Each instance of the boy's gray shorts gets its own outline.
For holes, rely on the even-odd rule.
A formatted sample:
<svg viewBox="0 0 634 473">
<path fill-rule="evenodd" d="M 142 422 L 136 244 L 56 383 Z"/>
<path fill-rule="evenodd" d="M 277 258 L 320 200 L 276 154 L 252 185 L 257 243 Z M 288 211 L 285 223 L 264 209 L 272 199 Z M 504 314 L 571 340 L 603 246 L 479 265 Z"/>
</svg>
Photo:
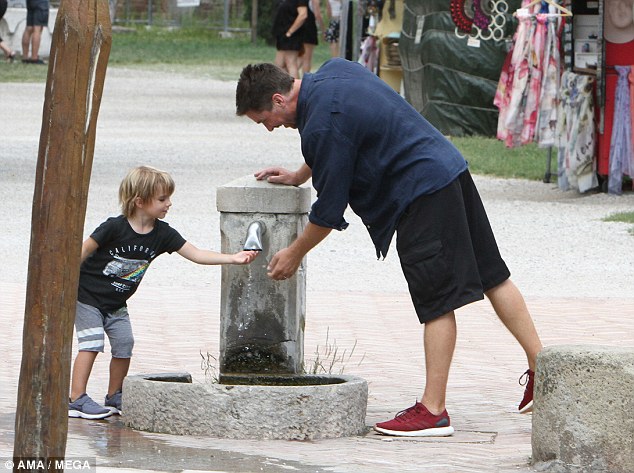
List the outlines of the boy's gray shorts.
<svg viewBox="0 0 634 473">
<path fill-rule="evenodd" d="M 104 334 L 107 335 L 110 343 L 112 356 L 116 358 L 131 358 L 134 341 L 127 306 L 112 312 L 107 312 L 77 301 L 76 308 L 75 327 L 77 335 L 79 351 L 104 352 Z"/>
</svg>

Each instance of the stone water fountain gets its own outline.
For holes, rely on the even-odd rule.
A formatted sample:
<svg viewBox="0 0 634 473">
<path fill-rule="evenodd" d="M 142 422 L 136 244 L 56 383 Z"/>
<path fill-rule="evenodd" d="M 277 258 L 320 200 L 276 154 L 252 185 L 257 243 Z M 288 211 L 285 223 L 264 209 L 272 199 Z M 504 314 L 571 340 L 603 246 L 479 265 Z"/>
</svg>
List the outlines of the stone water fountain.
<svg viewBox="0 0 634 473">
<path fill-rule="evenodd" d="M 125 424 L 135 429 L 172 434 L 249 439 L 315 439 L 360 435 L 366 432 L 367 383 L 363 379 L 347 375 L 303 375 L 306 278 L 306 263 L 305 259 L 294 276 L 285 281 L 272 281 L 266 274 L 267 263 L 276 252 L 288 246 L 304 228 L 310 206 L 310 188 L 275 185 L 246 176 L 217 189 L 217 207 L 220 212 L 221 252 L 234 253 L 246 248 L 260 250 L 262 254 L 250 265 L 224 265 L 222 269 L 220 327 L 219 383 L 193 383 L 189 373 L 170 373 L 129 376 L 124 381 L 123 410 Z"/>
</svg>

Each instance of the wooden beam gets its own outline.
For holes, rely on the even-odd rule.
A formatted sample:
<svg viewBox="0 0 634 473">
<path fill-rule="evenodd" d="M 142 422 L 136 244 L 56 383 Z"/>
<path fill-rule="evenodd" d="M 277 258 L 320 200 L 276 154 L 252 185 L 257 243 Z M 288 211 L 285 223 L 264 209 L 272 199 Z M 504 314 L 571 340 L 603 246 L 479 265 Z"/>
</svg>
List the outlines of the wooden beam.
<svg viewBox="0 0 634 473">
<path fill-rule="evenodd" d="M 23 346 L 15 425 L 14 458 L 64 458 L 68 426 L 68 403 L 72 341 L 82 238 L 94 148 L 97 119 L 111 44 L 111 29 L 108 0 L 61 0 L 53 35 L 44 102 L 32 212 L 32 221 L 23 335 Z"/>
</svg>

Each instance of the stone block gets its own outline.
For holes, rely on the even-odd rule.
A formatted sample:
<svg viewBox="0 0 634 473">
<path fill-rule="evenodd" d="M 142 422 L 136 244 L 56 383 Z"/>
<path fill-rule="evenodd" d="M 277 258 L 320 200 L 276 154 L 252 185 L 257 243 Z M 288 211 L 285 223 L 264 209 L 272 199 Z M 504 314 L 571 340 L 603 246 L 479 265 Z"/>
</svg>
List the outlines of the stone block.
<svg viewBox="0 0 634 473">
<path fill-rule="evenodd" d="M 547 464 L 550 471 L 634 473 L 634 348 L 581 345 L 566 345 L 546 348 L 538 355 L 532 425 L 532 440 L 533 462 Z"/>
<path fill-rule="evenodd" d="M 367 381 L 350 375 L 320 376 L 316 382 L 329 384 L 268 385 L 245 385 L 175 382 L 160 381 L 160 375 L 127 376 L 124 382 L 123 412 L 122 419 L 126 425 L 135 429 L 167 434 L 206 436 L 219 438 L 307 440 L 362 435 L 366 433 L 365 419 L 367 402 Z"/>
<path fill-rule="evenodd" d="M 295 274 L 286 281 L 274 281 L 267 276 L 267 265 L 271 258 L 280 250 L 290 245 L 304 229 L 310 204 L 310 188 L 270 184 L 265 181 L 258 181 L 252 176 L 245 176 L 217 189 L 217 207 L 220 212 L 221 252 L 234 253 L 243 250 L 248 228 L 254 221 L 262 225 L 262 252 L 251 265 L 226 265 L 222 266 L 220 344 L 219 369 L 221 373 L 299 374 L 302 368 L 305 313 L 306 259 Z"/>
<path fill-rule="evenodd" d="M 285 214 L 296 214 L 306 213 L 310 210 L 311 202 L 311 192 L 309 186 L 301 186 L 297 187 L 278 184 L 272 184 L 265 180 L 259 181 L 251 175 L 246 175 L 217 188 L 216 202 L 217 210 L 221 212 L 240 213 Z"/>
</svg>

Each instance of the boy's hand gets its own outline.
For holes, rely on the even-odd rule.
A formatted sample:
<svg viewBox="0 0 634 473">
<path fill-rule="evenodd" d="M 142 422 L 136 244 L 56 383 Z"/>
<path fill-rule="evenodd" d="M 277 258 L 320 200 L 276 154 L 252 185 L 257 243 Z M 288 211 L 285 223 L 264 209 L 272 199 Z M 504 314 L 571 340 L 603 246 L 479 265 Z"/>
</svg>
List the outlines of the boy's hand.
<svg viewBox="0 0 634 473">
<path fill-rule="evenodd" d="M 256 258 L 260 252 L 256 251 L 248 250 L 250 251 L 242 251 L 237 253 L 233 255 L 233 264 L 248 264 L 252 262 Z"/>
</svg>

